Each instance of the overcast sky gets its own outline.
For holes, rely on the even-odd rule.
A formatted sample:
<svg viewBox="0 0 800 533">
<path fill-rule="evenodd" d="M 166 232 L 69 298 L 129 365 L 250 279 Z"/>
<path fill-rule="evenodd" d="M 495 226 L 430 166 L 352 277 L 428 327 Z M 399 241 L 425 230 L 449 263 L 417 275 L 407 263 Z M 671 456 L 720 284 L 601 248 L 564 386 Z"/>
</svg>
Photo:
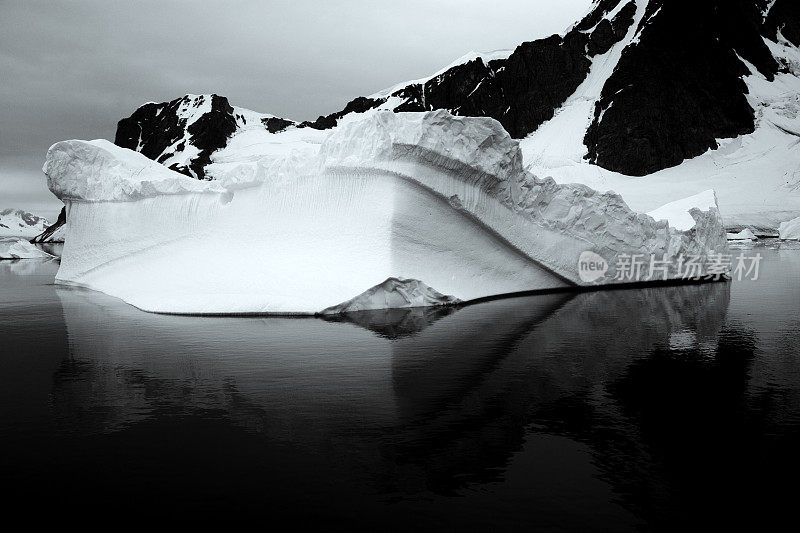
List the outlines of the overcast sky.
<svg viewBox="0 0 800 533">
<path fill-rule="evenodd" d="M 53 219 L 61 205 L 47 190 L 41 167 L 48 146 L 62 139 L 113 138 L 117 122 L 147 101 L 167 101 L 189 93 L 215 93 L 227 96 L 232 104 L 293 119 L 309 119 L 341 109 L 351 98 L 372 93 L 404 80 L 418 78 L 432 73 L 468 51 L 513 48 L 521 42 L 560 32 L 587 11 L 592 0 L 416 0 L 404 2 L 379 0 L 165 1 L 70 1 L 0 0 L 0 208 L 19 207 Z"/>
</svg>

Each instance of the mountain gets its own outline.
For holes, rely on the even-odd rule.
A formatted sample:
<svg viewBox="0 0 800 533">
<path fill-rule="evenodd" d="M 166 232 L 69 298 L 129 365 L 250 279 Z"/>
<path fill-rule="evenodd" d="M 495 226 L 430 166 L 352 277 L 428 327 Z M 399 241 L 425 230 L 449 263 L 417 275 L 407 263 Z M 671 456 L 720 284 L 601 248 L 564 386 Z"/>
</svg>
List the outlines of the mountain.
<svg viewBox="0 0 800 533">
<path fill-rule="evenodd" d="M 49 225 L 40 233 L 31 239 L 31 243 L 43 243 L 64 242 L 64 236 L 66 232 L 66 208 L 62 208 L 55 223 Z"/>
<path fill-rule="evenodd" d="M 209 95 L 189 95 L 164 103 L 149 103 L 140 107 L 129 117 L 119 121 L 114 143 L 119 146 L 137 151 L 175 171 L 200 179 L 206 179 L 204 167 L 210 163 L 210 154 L 225 146 L 228 138 L 236 131 L 249 126 L 257 125 L 273 133 L 283 130 L 294 123 L 273 116 L 231 106 L 226 98 L 213 94 Z"/>
<path fill-rule="evenodd" d="M 313 150 L 321 141 L 323 132 L 346 122 L 353 116 L 376 108 L 408 113 L 443 108 L 455 115 L 493 117 L 520 143 L 526 165 L 538 176 L 551 176 L 558 182 L 580 182 L 602 190 L 615 189 L 635 210 L 646 212 L 662 204 L 713 188 L 718 192 L 721 209 L 729 228 L 748 226 L 773 232 L 781 221 L 800 215 L 800 156 L 795 148 L 800 136 L 800 3 L 791 0 L 596 0 L 588 14 L 561 34 L 520 44 L 514 51 L 471 52 L 435 74 L 352 100 L 341 110 L 311 121 L 297 122 L 236 107 L 218 95 L 188 95 L 170 102 L 146 104 L 119 122 L 115 143 L 143 154 L 178 172 L 200 179 L 213 179 L 233 171 L 238 164 L 300 148 Z"/>
<path fill-rule="evenodd" d="M 17 209 L 4 209 L 0 211 L 0 236 L 5 237 L 20 237 L 31 238 L 45 230 L 50 224 L 45 218 L 39 217 L 23 210 Z"/>
</svg>

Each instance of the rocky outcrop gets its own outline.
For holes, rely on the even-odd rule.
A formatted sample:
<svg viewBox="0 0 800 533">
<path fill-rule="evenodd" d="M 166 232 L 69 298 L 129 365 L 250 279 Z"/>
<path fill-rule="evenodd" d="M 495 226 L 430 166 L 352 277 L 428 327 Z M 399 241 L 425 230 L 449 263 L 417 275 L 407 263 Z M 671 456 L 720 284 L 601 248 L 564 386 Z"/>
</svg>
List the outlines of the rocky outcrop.
<svg viewBox="0 0 800 533">
<path fill-rule="evenodd" d="M 139 108 L 129 117 L 119 121 L 114 143 L 121 147 L 137 151 L 173 170 L 198 179 L 205 179 L 204 167 L 210 163 L 210 155 L 216 150 L 225 146 L 228 138 L 236 131 L 236 120 L 233 107 L 229 104 L 227 98 L 213 95 L 189 95 L 164 103 L 148 103 Z"/>
<path fill-rule="evenodd" d="M 596 104 L 595 118 L 585 137 L 590 161 L 602 167 L 631 175 L 641 176 L 672 166 L 718 146 L 716 139 L 736 137 L 754 131 L 754 112 L 746 98 L 748 91 L 742 77 L 751 73 L 745 59 L 770 81 L 779 68 L 762 36 L 776 37 L 776 26 L 785 27 L 790 33 L 800 17 L 796 3 L 786 0 L 776 0 L 765 21 L 761 2 L 750 0 L 651 0 L 640 25 L 638 43 L 625 49 L 615 70 L 603 88 L 601 100 Z"/>
<path fill-rule="evenodd" d="M 378 108 L 401 112 L 445 109 L 456 115 L 493 117 L 516 139 L 524 138 L 556 115 L 584 82 L 599 58 L 604 58 L 596 68 L 609 69 L 589 127 L 581 130 L 589 161 L 610 170 L 639 177 L 674 165 L 717 147 L 717 139 L 734 137 L 754 131 L 754 111 L 747 99 L 747 88 L 742 78 L 753 68 L 769 79 L 789 67 L 777 63 L 764 41 L 764 37 L 800 45 L 800 4 L 792 0 L 596 0 L 592 10 L 565 33 L 523 43 L 502 58 L 480 53 L 429 78 L 400 85 L 387 92 L 353 99 L 340 111 L 297 124 L 299 128 L 329 129 L 335 127 L 343 116 Z M 187 96 L 170 102 L 147 104 L 119 123 L 116 144 L 139 151 L 183 174 L 202 179 L 211 153 L 220 148 L 237 128 L 236 112 L 223 96 Z M 296 123 L 270 116 L 261 120 L 270 133 L 279 133 Z M 617 61 L 612 50 L 617 43 L 625 47 Z M 196 121 L 192 112 L 201 106 L 205 110 Z M 615 57 L 610 64 L 604 54 Z"/>
<path fill-rule="evenodd" d="M 47 227 L 43 232 L 31 239 L 31 243 L 38 243 L 61 242 L 64 240 L 63 235 L 66 222 L 66 208 L 63 206 L 55 223 Z"/>
</svg>

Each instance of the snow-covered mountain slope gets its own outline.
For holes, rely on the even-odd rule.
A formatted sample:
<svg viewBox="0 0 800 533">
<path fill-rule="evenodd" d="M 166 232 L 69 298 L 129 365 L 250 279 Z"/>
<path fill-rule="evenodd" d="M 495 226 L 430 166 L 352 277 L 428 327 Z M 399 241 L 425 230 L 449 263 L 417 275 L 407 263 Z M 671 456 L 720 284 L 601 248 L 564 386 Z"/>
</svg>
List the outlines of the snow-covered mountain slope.
<svg viewBox="0 0 800 533">
<path fill-rule="evenodd" d="M 306 156 L 316 152 L 327 130 L 344 125 L 369 110 L 418 111 L 445 109 L 456 115 L 493 117 L 520 143 L 526 166 L 539 177 L 553 176 L 560 183 L 576 182 L 619 193 L 634 210 L 648 212 L 660 205 L 714 188 L 727 226 L 734 229 L 752 225 L 765 233 L 776 232 L 779 223 L 800 214 L 800 153 L 798 149 L 797 100 L 800 93 L 800 1 L 779 0 L 596 0 L 588 14 L 561 34 L 523 43 L 512 51 L 470 52 L 432 75 L 352 100 L 341 111 L 300 123 L 231 106 L 225 98 L 215 95 L 189 95 L 163 104 L 147 104 L 119 123 L 116 144 L 138 151 L 183 174 L 206 179 L 238 172 L 255 173 L 253 161 L 299 148 Z"/>
<path fill-rule="evenodd" d="M 631 254 L 654 255 L 666 268 L 656 279 L 681 279 L 679 256 L 711 257 L 728 249 L 717 206 L 706 201 L 687 204 L 694 222 L 683 231 L 630 210 L 616 193 L 602 194 L 581 185 L 558 185 L 551 179 L 539 180 L 524 169 L 519 146 L 495 119 L 455 116 L 443 110 L 425 113 L 369 112 L 334 129 L 314 151 L 268 155 L 231 166 L 216 162 L 225 173 L 212 181 L 198 181 L 158 165 L 141 154 L 101 141 L 64 141 L 50 148 L 45 168 L 51 190 L 65 202 L 69 223 L 57 282 L 87 286 L 121 298 L 144 310 L 181 313 L 314 313 L 331 308 L 349 308 L 355 296 L 391 277 L 417 280 L 430 290 L 419 296 L 448 295 L 464 301 L 513 292 L 649 280 L 644 269 L 627 276 L 615 266 L 618 258 Z M 607 270 L 588 283 L 580 274 L 579 258 L 589 251 L 607 260 Z M 386 297 L 387 302 L 409 303 L 407 299 Z"/>
<path fill-rule="evenodd" d="M 23 210 L 6 208 L 0 211 L 0 237 L 19 237 L 32 238 L 46 229 L 50 224 L 45 218 L 39 217 Z"/>
<path fill-rule="evenodd" d="M 210 161 L 211 154 L 226 145 L 229 137 L 236 131 L 262 129 L 272 133 L 283 130 L 294 123 L 272 115 L 258 113 L 242 108 L 231 106 L 226 98 L 211 94 L 207 95 L 189 95 L 164 103 L 148 103 L 139 108 L 129 117 L 119 121 L 114 144 L 139 152 L 173 170 L 200 179 L 206 178 L 204 168 Z"/>
<path fill-rule="evenodd" d="M 800 215 L 800 50 L 782 38 L 780 43 L 764 40 L 771 54 L 782 69 L 770 79 L 744 59 L 748 74 L 742 77 L 747 90 L 746 101 L 754 111 L 754 131 L 731 139 L 718 139 L 719 146 L 678 165 L 655 172 L 643 177 L 633 177 L 608 170 L 582 159 L 582 152 L 577 149 L 570 153 L 560 152 L 541 141 L 537 132 L 521 142 L 526 163 L 534 174 L 551 176 L 561 183 L 579 182 L 600 190 L 613 190 L 619 193 L 634 210 L 648 212 L 666 201 L 673 201 L 711 188 L 716 191 L 726 227 L 736 230 L 751 226 L 763 234 L 776 234 L 779 223 Z M 556 117 L 552 131 L 562 130 Z M 540 129 L 550 128 L 550 123 Z"/>
</svg>

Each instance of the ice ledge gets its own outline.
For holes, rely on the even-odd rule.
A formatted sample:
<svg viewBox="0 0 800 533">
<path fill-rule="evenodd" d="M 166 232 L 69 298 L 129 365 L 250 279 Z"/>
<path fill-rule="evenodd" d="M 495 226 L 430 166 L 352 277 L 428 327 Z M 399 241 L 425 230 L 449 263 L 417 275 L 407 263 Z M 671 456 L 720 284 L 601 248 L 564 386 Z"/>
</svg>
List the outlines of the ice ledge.
<svg viewBox="0 0 800 533">
<path fill-rule="evenodd" d="M 119 147 L 104 139 L 90 141 L 76 140 L 60 141 L 49 148 L 43 170 L 48 178 L 48 187 L 58 198 L 65 199 L 100 202 L 105 201 L 131 201 L 163 195 L 194 193 L 206 193 L 227 194 L 227 189 L 218 183 L 194 179 L 173 171 L 135 151 Z"/>
</svg>

